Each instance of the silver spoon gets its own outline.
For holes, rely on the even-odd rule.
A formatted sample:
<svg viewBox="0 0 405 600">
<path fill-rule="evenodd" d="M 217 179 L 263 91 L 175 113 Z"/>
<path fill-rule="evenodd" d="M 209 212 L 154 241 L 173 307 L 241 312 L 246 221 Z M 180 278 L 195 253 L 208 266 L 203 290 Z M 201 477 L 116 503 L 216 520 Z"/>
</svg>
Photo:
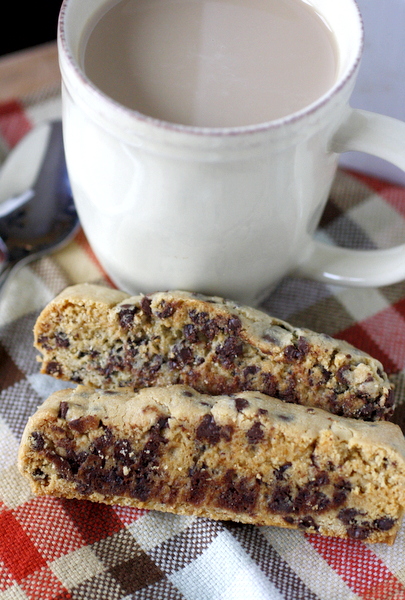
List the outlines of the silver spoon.
<svg viewBox="0 0 405 600">
<path fill-rule="evenodd" d="M 66 168 L 61 120 L 43 123 L 32 130 L 12 151 L 2 166 L 0 173 L 0 296 L 6 283 L 11 275 L 30 262 L 62 246 L 72 238 L 79 226 L 79 222 L 72 196 Z"/>
</svg>

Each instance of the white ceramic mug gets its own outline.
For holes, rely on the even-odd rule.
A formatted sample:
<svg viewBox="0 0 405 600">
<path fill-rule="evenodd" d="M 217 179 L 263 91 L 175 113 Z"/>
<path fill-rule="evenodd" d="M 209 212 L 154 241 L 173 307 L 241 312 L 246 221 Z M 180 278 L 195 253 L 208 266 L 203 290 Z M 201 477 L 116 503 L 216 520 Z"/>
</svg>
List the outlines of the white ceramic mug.
<svg viewBox="0 0 405 600">
<path fill-rule="evenodd" d="M 391 118 L 349 108 L 349 100 L 359 67 L 363 37 L 361 18 L 354 0 L 308 0 L 329 25 L 337 40 L 340 62 L 338 79 L 330 90 L 307 108 L 278 120 L 257 125 L 224 129 L 183 126 L 157 120 L 120 105 L 99 91 L 87 78 L 80 66 L 81 43 L 86 26 L 106 0 L 65 0 L 61 10 L 58 34 L 60 65 L 63 83 L 63 116 L 66 157 L 73 192 L 83 228 L 96 255 L 116 286 L 133 293 L 176 288 L 226 296 L 246 303 L 257 304 L 284 275 L 294 272 L 325 282 L 357 286 L 379 286 L 405 279 L 405 245 L 388 250 L 358 251 L 328 246 L 315 240 L 313 235 L 323 211 L 336 170 L 339 153 L 353 149 L 376 155 L 405 170 L 405 124 Z"/>
</svg>

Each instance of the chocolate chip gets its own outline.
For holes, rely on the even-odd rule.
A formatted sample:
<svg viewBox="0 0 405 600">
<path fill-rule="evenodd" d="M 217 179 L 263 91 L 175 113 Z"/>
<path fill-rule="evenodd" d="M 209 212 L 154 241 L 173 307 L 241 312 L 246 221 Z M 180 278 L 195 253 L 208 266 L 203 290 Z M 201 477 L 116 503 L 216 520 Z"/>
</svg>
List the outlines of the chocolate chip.
<svg viewBox="0 0 405 600">
<path fill-rule="evenodd" d="M 233 367 L 234 360 L 243 354 L 243 344 L 239 338 L 234 336 L 230 336 L 232 337 L 227 338 L 223 344 L 216 347 L 215 351 L 221 363 L 227 368 Z"/>
<path fill-rule="evenodd" d="M 157 316 L 162 319 L 165 319 L 171 316 L 172 316 L 175 311 L 175 310 L 174 306 L 164 301 L 162 301 L 161 305 L 162 309 L 158 312 L 157 311 Z"/>
<path fill-rule="evenodd" d="M 212 341 L 220 330 L 219 324 L 214 320 L 216 319 L 207 319 L 205 323 L 202 325 L 201 330 L 202 332 L 208 340 Z"/>
<path fill-rule="evenodd" d="M 359 540 L 364 540 L 368 538 L 371 532 L 370 528 L 365 524 L 360 524 L 362 525 L 353 525 L 349 527 L 346 529 L 348 537 L 352 539 Z"/>
<path fill-rule="evenodd" d="M 113 434 L 109 428 L 104 428 L 104 434 L 101 436 L 93 440 L 91 448 L 91 452 L 97 453 L 103 455 L 107 448 L 112 447 L 113 443 Z"/>
<path fill-rule="evenodd" d="M 31 474 L 34 479 L 39 480 L 47 480 L 48 478 L 48 477 L 40 468 L 36 468 Z"/>
<path fill-rule="evenodd" d="M 281 420 L 286 422 L 290 422 L 294 420 L 294 418 L 292 415 L 278 414 L 277 413 L 276 417 Z"/>
<path fill-rule="evenodd" d="M 285 516 L 283 516 L 283 520 L 287 523 L 290 524 L 294 524 L 295 522 L 295 521 L 294 517 L 287 515 Z"/>
<path fill-rule="evenodd" d="M 204 312 L 198 312 L 194 309 L 189 311 L 189 316 L 192 321 L 196 324 L 200 326 L 204 325 L 207 321 L 208 317 L 208 313 Z"/>
<path fill-rule="evenodd" d="M 191 504 L 197 505 L 201 504 L 205 497 L 206 493 L 209 488 L 210 484 L 210 475 L 208 470 L 204 467 L 200 469 L 197 469 L 190 473 L 190 489 L 188 494 L 187 499 Z"/>
<path fill-rule="evenodd" d="M 198 313 L 195 309 L 189 311 L 189 316 L 191 320 L 200 330 L 205 336 L 208 340 L 212 341 L 220 329 L 219 323 L 214 319 L 209 319 L 208 313 L 203 311 Z"/>
<path fill-rule="evenodd" d="M 36 451 L 40 451 L 44 449 L 45 445 L 45 441 L 41 433 L 37 431 L 33 431 L 30 437 L 31 439 L 31 445 L 32 449 Z"/>
<path fill-rule="evenodd" d="M 111 351 L 107 362 L 104 367 L 97 368 L 101 373 L 107 378 L 105 379 L 110 379 L 112 375 L 114 375 L 119 371 L 125 369 L 125 364 L 124 357 Z M 122 348 L 119 349 L 122 350 Z"/>
<path fill-rule="evenodd" d="M 277 397 L 278 393 L 277 385 L 275 377 L 270 373 L 263 373 L 262 375 L 263 383 L 262 392 L 272 397 Z"/>
<path fill-rule="evenodd" d="M 308 381 L 311 386 L 315 386 L 325 384 L 330 380 L 332 374 L 324 366 L 320 364 L 316 364 L 313 368 L 309 370 Z"/>
<path fill-rule="evenodd" d="M 259 492 L 259 483 L 256 479 L 251 483 L 246 477 L 238 478 L 234 469 L 228 469 L 219 484 L 220 493 L 215 503 L 220 507 L 236 513 L 245 513 L 254 511 Z"/>
<path fill-rule="evenodd" d="M 151 299 L 146 296 L 143 296 L 140 302 L 140 305 L 143 312 L 147 317 L 151 317 L 152 315 L 151 303 Z"/>
<path fill-rule="evenodd" d="M 163 358 L 160 354 L 155 354 L 151 359 L 151 360 L 144 364 L 144 371 L 146 371 L 153 375 L 159 371 L 163 363 Z"/>
<path fill-rule="evenodd" d="M 301 356 L 298 349 L 293 345 L 288 345 L 284 350 L 284 354 L 288 361 L 293 361 L 301 358 Z"/>
<path fill-rule="evenodd" d="M 352 488 L 351 484 L 349 481 L 341 479 L 334 484 L 335 490 L 333 496 L 333 504 L 336 508 L 346 501 L 348 495 Z"/>
<path fill-rule="evenodd" d="M 114 446 L 114 457 L 117 462 L 121 463 L 125 466 L 131 466 L 134 462 L 134 453 L 130 441 L 127 439 L 123 439 L 115 441 Z"/>
<path fill-rule="evenodd" d="M 87 455 L 86 460 L 80 465 L 75 478 L 76 485 L 81 494 L 88 494 L 94 491 L 107 494 L 116 492 L 118 489 L 111 485 L 113 477 L 110 470 L 102 468 L 105 466 L 105 462 L 103 458 L 97 455 L 91 454 L 92 455 Z"/>
<path fill-rule="evenodd" d="M 348 509 L 343 509 L 339 512 L 338 517 L 347 527 L 347 533 L 350 538 L 363 540 L 368 538 L 372 530 L 388 531 L 395 525 L 395 519 L 388 517 L 383 517 L 375 520 L 371 523 L 365 521 L 357 522 L 356 518 L 362 515 L 367 514 L 354 508 L 346 508 Z"/>
<path fill-rule="evenodd" d="M 247 431 L 246 436 L 250 444 L 255 444 L 262 440 L 264 436 L 264 433 L 262 429 L 262 424 L 258 421 L 257 421 L 250 427 L 251 428 Z"/>
<path fill-rule="evenodd" d="M 320 368 L 323 378 L 322 382 L 325 383 L 326 383 L 330 380 L 332 373 L 324 367 L 321 365 L 320 364 Z"/>
<path fill-rule="evenodd" d="M 77 453 L 71 452 L 66 456 L 66 460 L 68 461 L 72 474 L 75 475 L 77 474 L 82 464 L 84 464 L 88 457 L 89 453 L 84 451 Z"/>
<path fill-rule="evenodd" d="M 98 428 L 100 424 L 100 421 L 98 417 L 91 415 L 86 415 L 88 416 L 83 416 L 68 422 L 69 427 L 73 430 L 79 432 L 77 433 L 83 434 L 90 430 L 93 430 Z"/>
<path fill-rule="evenodd" d="M 253 382 L 254 377 L 260 370 L 259 366 L 253 365 L 249 365 L 243 369 L 243 377 L 245 381 L 243 383 L 243 389 L 249 390 L 252 389 L 257 389 L 255 388 L 251 387 L 255 385 Z"/>
<path fill-rule="evenodd" d="M 184 347 L 178 348 L 175 349 L 175 354 L 178 362 L 183 365 L 191 364 L 192 363 L 194 359 L 194 355 L 192 350 L 189 347 L 185 346 Z"/>
<path fill-rule="evenodd" d="M 57 361 L 51 361 L 47 363 L 45 368 L 45 372 L 50 375 L 55 375 L 62 376 L 63 372 L 62 367 Z"/>
<path fill-rule="evenodd" d="M 329 507 L 331 502 L 327 495 L 322 492 L 318 489 L 312 489 L 311 482 L 305 486 L 302 486 L 299 490 L 294 500 L 294 511 L 299 512 L 303 512 L 312 511 L 321 512 L 325 510 Z"/>
<path fill-rule="evenodd" d="M 388 393 L 388 395 L 385 401 L 385 407 L 389 408 L 393 407 L 395 402 L 395 397 L 394 392 L 391 388 Z"/>
<path fill-rule="evenodd" d="M 119 322 L 121 327 L 126 330 L 132 326 L 134 319 L 135 315 L 138 311 L 138 308 L 132 305 L 126 304 L 121 306 L 118 316 Z"/>
<path fill-rule="evenodd" d="M 284 388 L 279 390 L 277 397 L 288 403 L 299 403 L 299 399 L 297 393 L 295 380 L 291 376 L 287 381 L 287 383 Z"/>
<path fill-rule="evenodd" d="M 336 378 L 338 382 L 346 386 L 348 385 L 348 382 L 345 376 L 345 373 L 351 369 L 346 365 L 342 365 L 336 372 Z"/>
<path fill-rule="evenodd" d="M 246 379 L 249 375 L 253 375 L 260 371 L 260 369 L 258 366 L 254 365 L 248 365 L 248 366 L 244 368 L 243 373 L 243 374 Z"/>
<path fill-rule="evenodd" d="M 184 325 L 183 330 L 183 334 L 186 340 L 190 343 L 197 343 L 199 340 L 198 335 L 198 331 L 195 325 L 191 323 L 189 324 Z"/>
<path fill-rule="evenodd" d="M 373 402 L 363 403 L 360 409 L 356 412 L 356 417 L 368 421 L 372 421 L 377 420 L 386 419 L 388 415 L 385 412 L 384 408 L 380 405 L 378 399 Z M 364 400 L 370 397 L 365 394 L 357 394 L 358 397 Z"/>
<path fill-rule="evenodd" d="M 246 390 L 257 390 L 259 385 L 257 379 L 255 375 L 260 372 L 260 368 L 255 365 L 249 365 L 244 368 L 242 374 L 244 381 L 242 381 L 240 385 L 241 389 Z"/>
<path fill-rule="evenodd" d="M 72 475 L 72 471 L 69 462 L 64 458 L 54 453 L 47 453 L 47 458 L 54 464 L 56 469 L 61 477 L 67 479 L 71 479 Z"/>
<path fill-rule="evenodd" d="M 233 315 L 229 320 L 228 318 L 227 326 L 228 332 L 235 334 L 239 333 L 242 327 L 242 323 L 239 317 L 235 315 Z"/>
<path fill-rule="evenodd" d="M 131 495 L 136 498 L 142 501 L 146 501 L 153 493 L 154 483 L 154 479 L 156 475 L 156 468 L 159 462 L 160 448 L 161 445 L 167 443 L 167 441 L 162 432 L 166 427 L 168 423 L 168 417 L 160 417 L 153 427 L 151 428 L 149 438 L 142 451 L 134 467 L 136 475 L 131 488 Z"/>
<path fill-rule="evenodd" d="M 66 455 L 72 456 L 76 453 L 74 451 L 76 447 L 75 441 L 74 439 L 66 438 L 60 438 L 62 439 L 57 439 L 54 443 L 57 448 L 62 448 L 66 451 Z"/>
<path fill-rule="evenodd" d="M 270 500 L 268 504 L 269 511 L 276 513 L 289 513 L 293 512 L 294 506 L 292 499 L 290 486 L 276 486 L 273 492 Z"/>
<path fill-rule="evenodd" d="M 235 401 L 235 406 L 237 411 L 240 412 L 249 406 L 249 402 L 247 399 L 243 398 L 235 398 L 234 403 Z"/>
<path fill-rule="evenodd" d="M 37 343 L 47 350 L 52 350 L 52 346 L 49 343 L 49 337 L 44 335 L 39 335 L 37 339 Z"/>
<path fill-rule="evenodd" d="M 279 481 L 284 479 L 284 474 L 286 470 L 292 466 L 292 462 L 288 462 L 283 465 L 279 467 L 280 468 L 274 470 L 275 479 Z"/>
<path fill-rule="evenodd" d="M 70 342 L 68 337 L 66 333 L 62 332 L 58 332 L 56 333 L 55 334 L 55 342 L 57 347 L 63 348 L 67 348 L 70 346 Z"/>
<path fill-rule="evenodd" d="M 232 437 L 234 430 L 232 425 L 226 425 L 221 428 L 221 439 L 222 437 L 225 441 L 229 441 L 233 438 Z"/>
<path fill-rule="evenodd" d="M 387 531 L 391 529 L 394 525 L 395 523 L 395 519 L 388 517 L 383 517 L 373 521 L 373 527 L 378 530 L 383 531 Z"/>
<path fill-rule="evenodd" d="M 125 344 L 125 351 L 123 363 L 131 369 L 134 365 L 134 359 L 139 353 L 139 346 L 146 344 L 146 340 L 142 339 L 138 341 L 133 339 L 128 336 L 127 340 Z M 115 352 L 121 352 L 123 347 L 120 347 L 115 349 Z M 152 342 L 152 347 L 155 340 L 154 336 L 150 341 Z M 159 336 L 156 336 L 159 343 Z M 113 351 L 109 353 L 111 355 Z"/>
<path fill-rule="evenodd" d="M 345 525 L 349 525 L 353 523 L 358 515 L 363 514 L 360 511 L 354 508 L 348 508 L 340 510 L 337 516 L 339 520 L 343 522 Z"/>
<path fill-rule="evenodd" d="M 62 400 L 59 407 L 58 418 L 65 419 L 66 417 L 67 412 L 69 408 L 69 404 L 67 402 L 63 401 Z"/>
<path fill-rule="evenodd" d="M 220 440 L 221 436 L 221 427 L 217 425 L 214 418 L 211 414 L 206 414 L 202 419 L 196 431 L 196 438 L 200 441 L 205 441 L 213 445 L 217 444 Z"/>
<path fill-rule="evenodd" d="M 330 482 L 330 478 L 327 472 L 326 471 L 322 471 L 316 475 L 315 479 L 310 482 L 311 485 L 319 486 L 324 486 L 329 484 Z"/>
<path fill-rule="evenodd" d="M 297 346 L 302 355 L 303 356 L 307 355 L 310 351 L 310 346 L 307 340 L 302 336 L 300 336 L 297 343 Z"/>
<path fill-rule="evenodd" d="M 292 362 L 295 361 L 301 361 L 309 351 L 309 346 L 304 337 L 300 337 L 296 345 L 291 345 L 287 346 L 284 350 L 284 355 L 288 361 Z"/>
</svg>

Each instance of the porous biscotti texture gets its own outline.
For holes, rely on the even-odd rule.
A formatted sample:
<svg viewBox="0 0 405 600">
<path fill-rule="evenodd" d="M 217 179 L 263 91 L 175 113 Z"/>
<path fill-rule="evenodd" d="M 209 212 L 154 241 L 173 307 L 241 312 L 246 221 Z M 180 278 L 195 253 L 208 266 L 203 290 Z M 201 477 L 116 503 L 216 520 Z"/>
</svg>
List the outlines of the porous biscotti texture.
<svg viewBox="0 0 405 600">
<path fill-rule="evenodd" d="M 137 392 L 129 390 L 99 392 L 84 386 L 54 393 L 29 421 L 23 436 L 19 458 L 20 470 L 30 481 L 34 493 L 82 499 L 113 504 L 264 525 L 275 525 L 346 538 L 392 543 L 399 528 L 405 502 L 405 441 L 399 426 L 386 422 L 374 423 L 334 416 L 321 410 L 285 403 L 256 392 L 214 396 L 200 394 L 188 386 L 179 385 L 159 388 L 145 388 Z"/>
<path fill-rule="evenodd" d="M 288 402 L 318 407 L 339 415 L 367 420 L 385 419 L 392 415 L 394 401 L 391 386 L 380 362 L 342 341 L 304 329 L 294 328 L 289 324 L 252 308 L 240 306 L 228 300 L 178 291 L 131 297 L 124 293 L 104 287 L 87 284 L 69 287 L 43 310 L 34 328 L 35 344 L 42 354 L 42 372 L 58 378 L 104 389 L 129 386 L 135 389 L 152 386 L 186 384 L 203 393 L 214 394 L 233 393 L 245 390 L 256 390 Z"/>
</svg>

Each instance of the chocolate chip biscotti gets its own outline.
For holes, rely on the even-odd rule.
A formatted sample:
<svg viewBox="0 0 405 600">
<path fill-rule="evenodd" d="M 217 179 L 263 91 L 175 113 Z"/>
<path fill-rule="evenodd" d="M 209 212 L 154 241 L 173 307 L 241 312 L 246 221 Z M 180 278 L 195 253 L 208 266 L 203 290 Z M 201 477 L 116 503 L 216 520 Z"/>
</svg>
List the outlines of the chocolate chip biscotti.
<svg viewBox="0 0 405 600">
<path fill-rule="evenodd" d="M 136 392 L 129 390 L 99 392 L 83 386 L 54 393 L 28 422 L 21 444 L 19 459 L 20 470 L 30 481 L 34 493 L 81 499 L 248 523 L 296 528 L 326 535 L 377 542 L 392 543 L 399 527 L 405 504 L 405 441 L 399 426 L 385 422 L 373 423 L 333 416 L 321 410 L 285 403 L 256 392 L 216 396 L 202 395 L 186 385 L 146 388 Z"/>
<path fill-rule="evenodd" d="M 213 394 L 234 393 L 244 390 L 256 390 L 287 402 L 322 408 L 335 414 L 367 420 L 387 419 L 393 412 L 393 393 L 387 377 L 378 361 L 342 341 L 304 329 L 296 328 L 263 312 L 217 297 L 209 297 L 178 291 L 131 297 L 122 292 L 94 285 L 78 285 L 66 289 L 43 310 L 34 328 L 35 344 L 42 354 L 42 372 L 58 378 L 106 389 L 120 387 L 140 388 L 176 384 L 186 384 L 203 393 Z"/>
</svg>

